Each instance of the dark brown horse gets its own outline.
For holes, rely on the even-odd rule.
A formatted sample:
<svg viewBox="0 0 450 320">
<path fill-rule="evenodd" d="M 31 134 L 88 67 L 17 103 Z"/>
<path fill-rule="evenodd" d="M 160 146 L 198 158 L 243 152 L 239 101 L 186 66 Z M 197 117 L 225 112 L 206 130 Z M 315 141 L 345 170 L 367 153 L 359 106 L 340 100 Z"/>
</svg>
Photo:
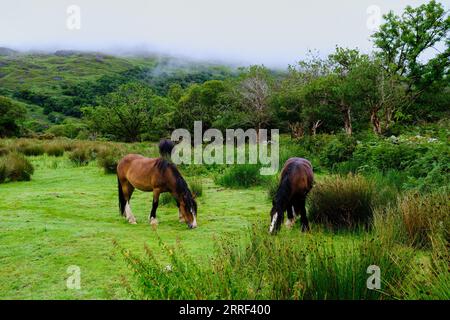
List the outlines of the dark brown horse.
<svg viewBox="0 0 450 320">
<path fill-rule="evenodd" d="M 190 191 L 187 184 L 174 164 L 170 162 L 169 158 L 174 145 L 170 140 L 162 140 L 159 145 L 161 158 L 147 158 L 141 155 L 135 154 L 130 154 L 121 159 L 117 166 L 119 205 L 121 215 L 125 216 L 129 223 L 135 224 L 136 220 L 131 211 L 130 200 L 134 190 L 137 189 L 148 192 L 153 191 L 153 199 L 152 208 L 149 217 L 149 223 L 153 225 L 157 225 L 156 212 L 160 194 L 164 192 L 170 192 L 176 200 L 179 211 L 179 218 L 180 222 L 186 222 L 190 229 L 197 226 L 196 218 L 197 212 L 197 204 Z"/>
<path fill-rule="evenodd" d="M 303 231 L 309 230 L 309 226 L 305 208 L 306 197 L 313 185 L 314 179 L 312 165 L 308 160 L 301 158 L 291 158 L 286 161 L 281 173 L 280 183 L 273 201 L 273 206 L 271 212 L 271 218 L 270 233 L 274 233 L 279 230 L 284 219 L 284 212 L 287 211 L 288 221 L 287 219 L 286 225 L 290 228 L 295 222 L 295 217 L 299 215 Z"/>
</svg>

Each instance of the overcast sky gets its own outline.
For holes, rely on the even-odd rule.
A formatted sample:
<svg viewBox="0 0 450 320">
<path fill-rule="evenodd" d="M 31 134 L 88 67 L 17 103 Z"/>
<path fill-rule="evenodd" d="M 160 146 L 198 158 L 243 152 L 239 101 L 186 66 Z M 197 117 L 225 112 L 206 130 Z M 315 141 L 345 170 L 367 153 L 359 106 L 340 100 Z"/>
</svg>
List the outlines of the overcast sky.
<svg viewBox="0 0 450 320">
<path fill-rule="evenodd" d="M 399 12 L 407 5 L 417 6 L 427 1 L 383 0 L 308 0 L 134 0 L 0 0 L 0 45 L 22 50 L 35 49 L 53 50 L 58 49 L 77 49 L 116 52 L 135 50 L 147 50 L 204 59 L 212 59 L 242 63 L 255 63 L 283 67 L 304 57 L 308 49 L 316 49 L 323 55 L 330 53 L 336 45 L 359 48 L 367 53 L 371 48 L 370 35 L 379 20 L 379 15 L 392 10 Z M 79 21 L 76 10 L 67 12 L 70 5 L 76 5 L 80 10 Z M 441 1 L 449 10 L 450 0 Z"/>
</svg>

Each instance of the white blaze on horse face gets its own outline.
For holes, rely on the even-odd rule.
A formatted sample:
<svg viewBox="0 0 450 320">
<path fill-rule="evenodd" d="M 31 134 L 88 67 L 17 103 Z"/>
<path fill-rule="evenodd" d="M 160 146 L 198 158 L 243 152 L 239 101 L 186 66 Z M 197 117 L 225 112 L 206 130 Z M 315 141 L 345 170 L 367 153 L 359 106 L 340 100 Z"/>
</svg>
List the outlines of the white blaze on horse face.
<svg viewBox="0 0 450 320">
<path fill-rule="evenodd" d="M 193 214 L 193 219 L 192 228 L 196 228 L 197 227 L 196 216 L 197 215 Z M 192 210 L 191 211 L 192 213 Z"/>
<path fill-rule="evenodd" d="M 273 232 L 277 219 L 278 215 L 277 211 L 273 216 L 272 219 L 269 231 L 271 233 Z"/>
</svg>

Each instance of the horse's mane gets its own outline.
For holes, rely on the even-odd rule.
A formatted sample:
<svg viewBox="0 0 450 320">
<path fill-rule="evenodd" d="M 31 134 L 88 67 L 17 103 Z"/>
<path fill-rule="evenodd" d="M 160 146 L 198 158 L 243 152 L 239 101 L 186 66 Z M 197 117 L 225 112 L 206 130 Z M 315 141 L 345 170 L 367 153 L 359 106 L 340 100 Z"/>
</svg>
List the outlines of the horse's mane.
<svg viewBox="0 0 450 320">
<path fill-rule="evenodd" d="M 178 169 L 174 164 L 163 158 L 158 158 L 156 164 L 160 171 L 164 173 L 167 169 L 171 170 L 171 171 L 174 176 L 176 181 L 175 183 L 176 193 L 182 196 L 185 202 L 186 209 L 190 211 L 193 209 L 197 212 L 197 205 L 187 184 Z"/>
<path fill-rule="evenodd" d="M 291 192 L 291 183 L 289 178 L 293 168 L 293 166 L 288 166 L 281 179 L 281 181 L 278 188 L 273 201 L 273 205 L 276 209 L 278 212 L 282 212 L 285 210 L 288 203 Z"/>
</svg>

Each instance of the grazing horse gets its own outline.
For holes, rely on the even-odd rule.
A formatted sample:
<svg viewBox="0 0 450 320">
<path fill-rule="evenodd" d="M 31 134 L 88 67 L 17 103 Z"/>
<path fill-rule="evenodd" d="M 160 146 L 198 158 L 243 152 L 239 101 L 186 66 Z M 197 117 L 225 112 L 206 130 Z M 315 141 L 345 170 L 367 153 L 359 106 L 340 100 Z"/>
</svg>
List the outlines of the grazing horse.
<svg viewBox="0 0 450 320">
<path fill-rule="evenodd" d="M 309 228 L 305 205 L 306 197 L 313 185 L 314 179 L 312 165 L 308 160 L 301 158 L 289 158 L 282 169 L 280 183 L 273 201 L 273 206 L 271 210 L 271 223 L 269 231 L 270 233 L 274 233 L 279 230 L 284 219 L 284 212 L 287 211 L 288 219 L 286 223 L 287 227 L 292 227 L 295 222 L 295 218 L 298 214 L 301 217 L 302 231 L 307 231 Z"/>
<path fill-rule="evenodd" d="M 117 166 L 119 204 L 120 214 L 126 217 L 130 224 L 135 224 L 136 220 L 131 211 L 130 202 L 131 197 L 135 188 L 147 192 L 153 191 L 153 199 L 152 208 L 149 217 L 149 223 L 153 225 L 157 225 L 156 212 L 160 194 L 164 192 L 170 192 L 176 200 L 179 211 L 179 218 L 180 222 L 186 222 L 190 229 L 197 227 L 196 217 L 197 213 L 197 205 L 187 184 L 176 167 L 170 160 L 170 155 L 174 145 L 172 141 L 166 140 L 162 140 L 159 145 L 160 158 L 147 158 L 141 155 L 135 154 L 129 154 L 120 160 Z"/>
</svg>

